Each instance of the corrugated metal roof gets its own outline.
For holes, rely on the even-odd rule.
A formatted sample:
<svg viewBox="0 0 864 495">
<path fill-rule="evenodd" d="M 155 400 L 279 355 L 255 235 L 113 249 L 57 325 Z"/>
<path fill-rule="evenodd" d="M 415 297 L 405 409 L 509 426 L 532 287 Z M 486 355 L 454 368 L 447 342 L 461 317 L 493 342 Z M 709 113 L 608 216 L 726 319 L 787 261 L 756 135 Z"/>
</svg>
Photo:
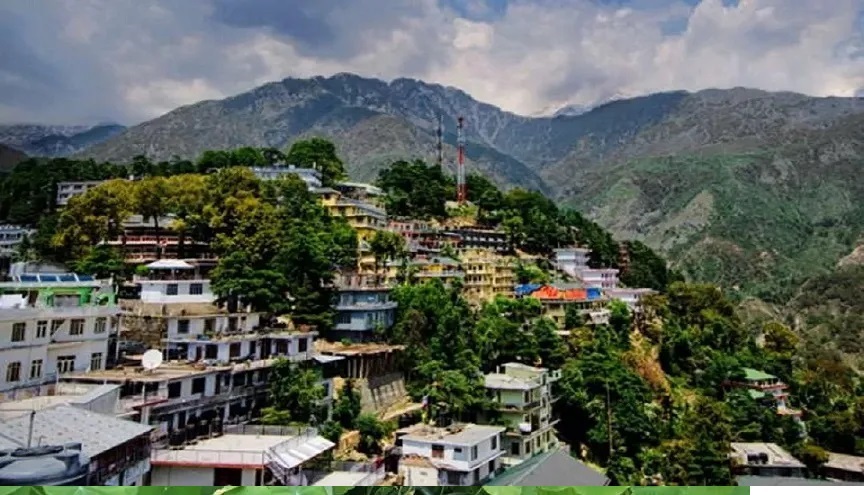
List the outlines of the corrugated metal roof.
<svg viewBox="0 0 864 495">
<path fill-rule="evenodd" d="M 574 458 L 562 449 L 555 449 L 527 460 L 507 470 L 485 485 L 490 486 L 606 486 L 611 482 L 606 476 Z"/>
<path fill-rule="evenodd" d="M 71 406 L 61 405 L 36 412 L 34 417 L 33 444 L 48 444 L 52 445 L 76 442 L 82 443 L 84 453 L 90 457 L 94 457 L 110 449 L 151 431 L 153 427 L 93 412 Z M 0 448 L 14 448 L 26 446 L 30 421 L 30 413 L 0 423 Z"/>
</svg>

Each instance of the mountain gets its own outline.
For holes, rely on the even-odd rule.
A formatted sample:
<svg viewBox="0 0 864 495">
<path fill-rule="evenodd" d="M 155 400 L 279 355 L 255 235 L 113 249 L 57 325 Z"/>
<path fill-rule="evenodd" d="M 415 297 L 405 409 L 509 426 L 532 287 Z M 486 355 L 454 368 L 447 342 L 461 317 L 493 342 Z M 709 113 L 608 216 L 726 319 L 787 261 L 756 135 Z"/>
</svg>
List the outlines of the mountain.
<svg viewBox="0 0 864 495">
<path fill-rule="evenodd" d="M 10 170 L 13 168 L 19 163 L 27 159 L 27 155 L 13 148 L 0 144 L 0 173 Z"/>
<path fill-rule="evenodd" d="M 788 298 L 803 280 L 831 269 L 838 259 L 851 251 L 862 228 L 858 206 L 864 199 L 860 186 L 864 100 L 853 98 L 816 98 L 788 92 L 775 93 L 745 88 L 713 89 L 696 92 L 674 91 L 606 102 L 581 114 L 540 117 L 519 116 L 475 99 L 458 89 L 405 78 L 387 82 L 344 73 L 328 78 L 284 79 L 223 100 L 201 102 L 180 108 L 91 147 L 78 155 L 121 162 L 141 153 L 159 161 L 173 156 L 194 157 L 204 150 L 250 145 L 284 148 L 303 136 L 322 135 L 335 141 L 352 177 L 372 181 L 381 166 L 396 158 L 434 159 L 437 118 L 444 117 L 447 164 L 453 168 L 456 117 L 465 116 L 468 170 L 479 171 L 503 186 L 517 185 L 542 190 L 564 204 L 575 206 L 622 238 L 637 238 L 662 251 L 691 278 L 709 280 L 769 299 Z"/>
<path fill-rule="evenodd" d="M 93 126 L 54 126 L 31 124 L 0 125 L 0 143 L 20 150 L 34 156 L 58 157 L 71 155 L 115 136 L 123 131 L 126 127 L 115 124 L 107 123 Z"/>
</svg>

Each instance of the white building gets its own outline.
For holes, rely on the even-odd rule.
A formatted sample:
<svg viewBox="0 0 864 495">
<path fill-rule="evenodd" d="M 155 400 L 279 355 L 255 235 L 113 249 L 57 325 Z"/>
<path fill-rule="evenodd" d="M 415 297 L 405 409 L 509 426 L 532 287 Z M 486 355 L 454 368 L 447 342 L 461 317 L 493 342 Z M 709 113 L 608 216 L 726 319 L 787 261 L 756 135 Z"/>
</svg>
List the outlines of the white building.
<svg viewBox="0 0 864 495">
<path fill-rule="evenodd" d="M 620 300 L 626 304 L 630 310 L 636 310 L 645 296 L 657 293 L 654 290 L 645 288 L 617 288 L 604 291 L 609 298 Z"/>
<path fill-rule="evenodd" d="M 551 391 L 552 384 L 560 378 L 561 374 L 560 370 L 551 371 L 547 369 L 533 367 L 518 363 L 507 363 L 500 369 L 485 376 L 485 387 L 500 416 L 507 424 L 502 446 L 505 451 L 504 463 L 510 465 L 518 463 L 557 446 L 558 441 L 553 428 L 559 421 L 553 417 L 552 408 L 555 401 Z"/>
<path fill-rule="evenodd" d="M 73 274 L 25 274 L 14 277 L 13 282 L 0 282 L 0 374 L 0 401 L 48 392 L 60 374 L 104 369 L 107 362 L 109 337 L 115 333 L 117 316 L 119 312 L 112 287 L 107 282 L 95 280 L 91 277 Z"/>
<path fill-rule="evenodd" d="M 7 224 L 0 224 L 0 258 L 5 258 L 12 257 L 15 253 L 19 244 L 23 241 L 23 239 L 32 233 L 33 231 L 22 226 Z"/>
<path fill-rule="evenodd" d="M 397 445 L 401 450 L 399 465 L 399 472 L 404 478 L 404 485 L 421 486 L 468 486 L 477 485 L 494 476 L 501 467 L 502 446 L 501 435 L 507 428 L 494 426 L 466 425 L 456 425 L 446 428 L 434 427 L 422 424 L 397 431 Z"/>
<path fill-rule="evenodd" d="M 321 174 L 318 170 L 306 168 L 302 168 L 291 165 L 287 166 L 251 167 L 251 170 L 259 180 L 274 180 L 289 174 L 295 174 L 306 183 L 309 190 L 322 187 L 322 183 Z"/>
<path fill-rule="evenodd" d="M 618 288 L 619 282 L 619 270 L 611 268 L 607 268 L 595 269 L 588 266 L 590 250 L 585 248 L 563 248 L 554 250 L 555 256 L 554 264 L 560 270 L 568 275 L 581 281 L 585 288 L 598 288 L 606 290 Z"/>
<path fill-rule="evenodd" d="M 154 450 L 151 460 L 152 470 L 151 484 L 155 486 L 262 486 L 270 483 L 274 476 L 281 484 L 294 486 L 310 484 L 303 471 L 304 464 L 335 447 L 334 443 L 322 437 L 313 429 L 286 435 L 284 431 L 274 432 L 279 434 L 267 434 L 268 427 L 252 427 L 247 434 L 227 433 L 200 439 L 181 447 Z"/>
<path fill-rule="evenodd" d="M 101 184 L 106 181 L 69 181 L 65 182 L 58 182 L 57 187 L 56 206 L 66 206 L 71 198 L 83 194 L 88 190 Z"/>
</svg>

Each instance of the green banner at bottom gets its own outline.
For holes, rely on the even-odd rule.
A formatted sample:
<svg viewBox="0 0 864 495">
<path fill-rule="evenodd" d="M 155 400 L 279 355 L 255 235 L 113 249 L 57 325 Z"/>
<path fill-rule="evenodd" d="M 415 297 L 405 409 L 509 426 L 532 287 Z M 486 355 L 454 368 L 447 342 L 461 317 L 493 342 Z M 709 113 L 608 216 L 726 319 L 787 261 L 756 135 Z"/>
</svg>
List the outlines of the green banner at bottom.
<svg viewBox="0 0 864 495">
<path fill-rule="evenodd" d="M 421 487 L 399 486 L 345 487 L 304 486 L 300 487 L 233 486 L 217 487 L 173 486 L 112 487 L 96 486 L 12 486 L 4 487 L 0 486 L 0 495 L 416 495 L 445 495 L 449 494 L 472 495 L 750 495 L 750 487 L 663 487 L 625 487 L 616 486 L 592 487 L 513 487 L 509 486 L 479 487 Z"/>
</svg>

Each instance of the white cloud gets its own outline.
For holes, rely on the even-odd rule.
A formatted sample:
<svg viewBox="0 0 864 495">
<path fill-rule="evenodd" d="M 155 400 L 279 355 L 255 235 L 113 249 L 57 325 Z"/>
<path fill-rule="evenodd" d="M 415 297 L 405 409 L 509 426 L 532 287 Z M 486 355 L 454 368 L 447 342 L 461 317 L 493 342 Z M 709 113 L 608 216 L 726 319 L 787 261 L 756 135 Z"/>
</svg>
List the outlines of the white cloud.
<svg viewBox="0 0 864 495">
<path fill-rule="evenodd" d="M 861 0 L 741 0 L 737 6 L 727 8 L 722 0 L 702 0 L 695 8 L 679 0 L 641 0 L 624 9 L 587 0 L 511 0 L 506 13 L 483 17 L 485 2 L 474 0 L 467 6 L 473 20 L 464 19 L 434 0 L 355 0 L 350 3 L 328 2 L 319 27 L 332 33 L 333 49 L 300 41 L 296 32 L 280 33 L 279 25 L 232 27 L 217 21 L 208 2 L 69 0 L 10 0 L 4 7 L 20 22 L 15 46 L 37 56 L 41 70 L 32 74 L 53 76 L 52 84 L 32 79 L 32 88 L 46 87 L 43 97 L 16 101 L 3 100 L 3 86 L 32 76 L 18 68 L 0 66 L 0 120 L 76 121 L 112 117 L 128 122 L 154 117 L 178 105 L 242 92 L 270 80 L 347 72 L 382 78 L 412 77 L 459 87 L 476 97 L 515 112 L 529 114 L 570 103 L 589 104 L 616 94 L 636 95 L 665 90 L 747 86 L 812 94 L 851 96 L 864 86 L 864 40 L 857 19 L 862 7 Z M 668 24 L 687 20 L 674 35 L 666 35 Z M 268 8 L 264 1 L 251 8 Z"/>
</svg>

